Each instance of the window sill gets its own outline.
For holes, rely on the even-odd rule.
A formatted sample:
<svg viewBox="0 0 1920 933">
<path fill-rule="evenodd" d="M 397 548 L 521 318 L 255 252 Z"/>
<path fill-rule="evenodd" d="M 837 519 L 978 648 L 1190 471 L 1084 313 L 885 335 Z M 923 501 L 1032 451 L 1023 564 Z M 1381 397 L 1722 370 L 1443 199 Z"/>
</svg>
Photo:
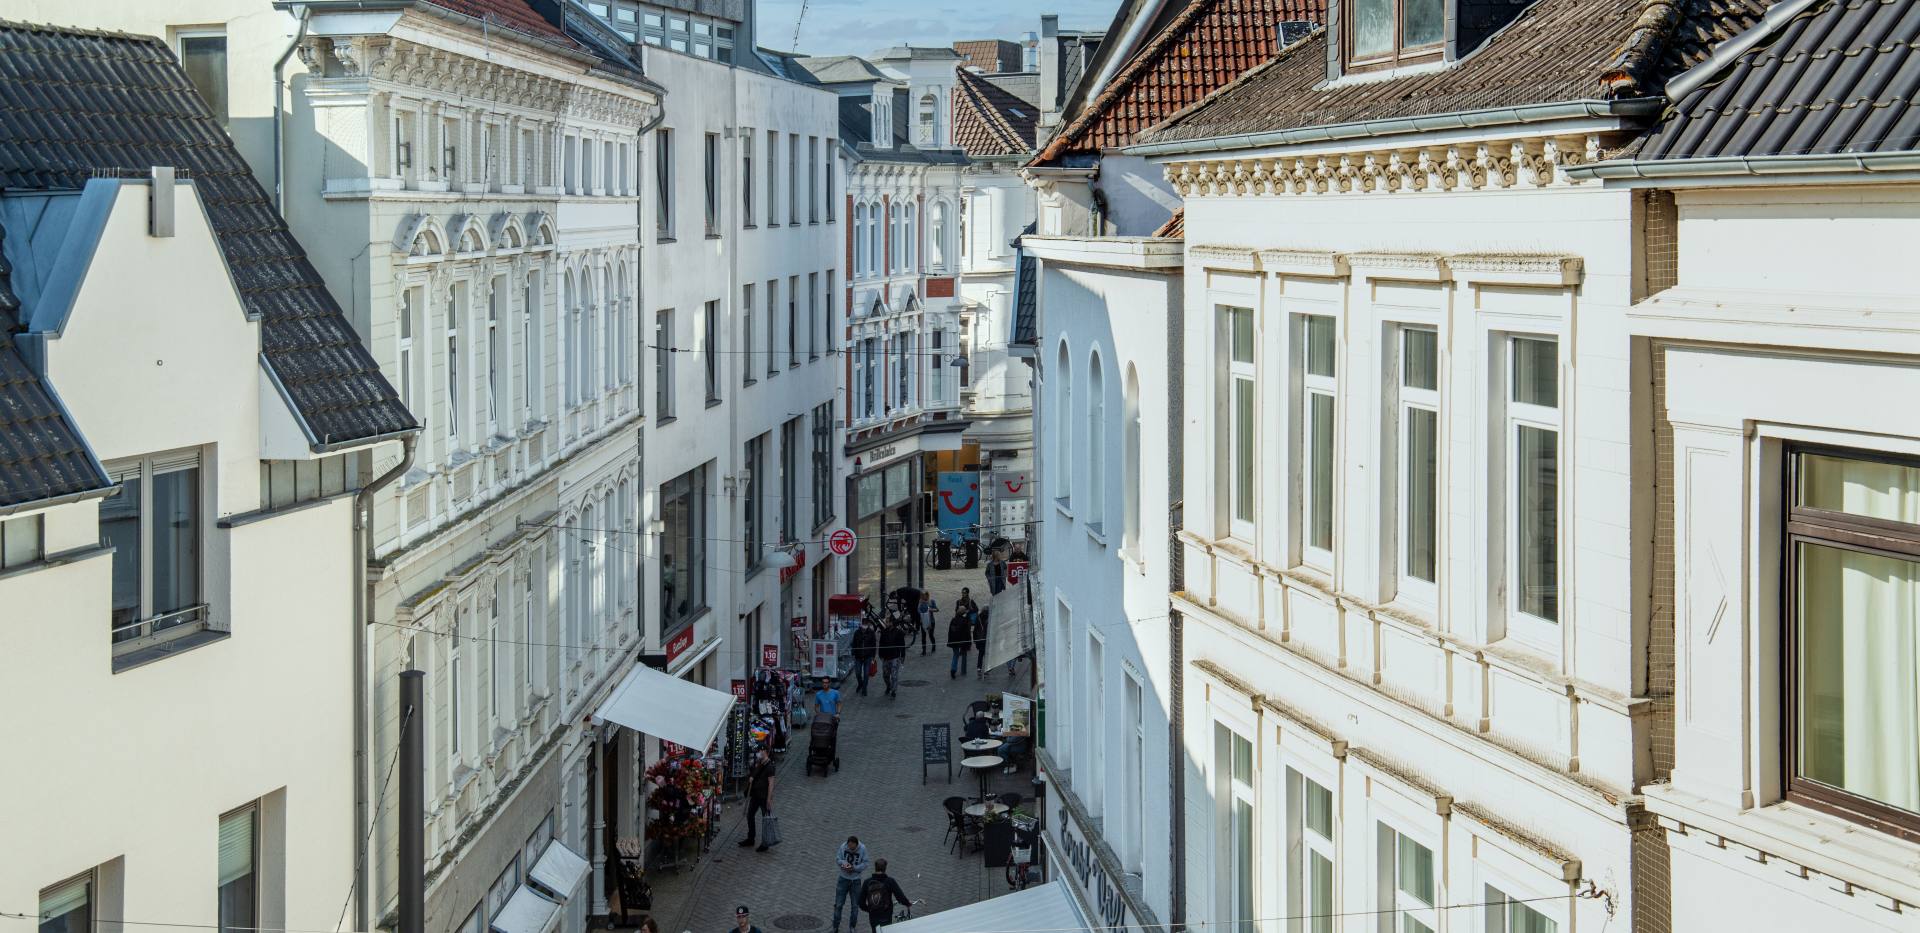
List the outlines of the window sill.
<svg viewBox="0 0 1920 933">
<path fill-rule="evenodd" d="M 704 238 L 708 240 L 720 240 L 724 238 L 722 234 L 717 232 L 707 232 Z"/>
<path fill-rule="evenodd" d="M 751 221 L 742 223 L 742 229 L 757 229 L 757 225 Z"/>
<path fill-rule="evenodd" d="M 1074 519 L 1074 515 L 1072 511 L 1071 500 L 1064 498 L 1056 498 L 1053 503 L 1057 513 L 1070 521 Z"/>
<path fill-rule="evenodd" d="M 658 426 L 663 426 L 671 424 L 678 420 L 674 416 L 668 415 L 656 415 L 654 423 Z"/>
<path fill-rule="evenodd" d="M 656 235 L 655 243 L 676 243 L 677 239 L 670 235 Z"/>
<path fill-rule="evenodd" d="M 165 641 L 114 655 L 112 662 L 112 673 L 118 674 L 187 652 L 193 649 L 227 639 L 231 633 L 204 627 L 197 630 Z"/>
<path fill-rule="evenodd" d="M 1105 535 L 1102 523 L 1088 522 L 1085 526 L 1087 537 L 1103 548 L 1108 547 L 1108 542 Z"/>
<path fill-rule="evenodd" d="M 705 407 L 709 409 L 717 407 L 723 404 L 723 399 L 718 397 L 712 397 L 705 400 Z"/>
</svg>

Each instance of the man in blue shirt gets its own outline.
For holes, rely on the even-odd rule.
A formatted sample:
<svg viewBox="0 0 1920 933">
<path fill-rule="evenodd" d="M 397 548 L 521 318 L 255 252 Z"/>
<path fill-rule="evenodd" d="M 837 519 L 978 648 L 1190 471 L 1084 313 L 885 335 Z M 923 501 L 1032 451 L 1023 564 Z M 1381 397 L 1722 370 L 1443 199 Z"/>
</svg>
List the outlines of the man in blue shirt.
<svg viewBox="0 0 1920 933">
<path fill-rule="evenodd" d="M 819 690 L 813 695 L 817 711 L 822 716 L 837 720 L 838 714 L 838 706 L 841 696 L 839 692 L 828 678 L 822 678 Z"/>
</svg>

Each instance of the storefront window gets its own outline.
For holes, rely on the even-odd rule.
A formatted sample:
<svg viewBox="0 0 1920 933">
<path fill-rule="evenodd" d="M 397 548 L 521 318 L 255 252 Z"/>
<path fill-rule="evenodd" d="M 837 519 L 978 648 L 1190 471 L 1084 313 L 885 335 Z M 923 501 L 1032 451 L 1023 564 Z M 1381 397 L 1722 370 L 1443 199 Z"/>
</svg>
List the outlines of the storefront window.
<svg viewBox="0 0 1920 933">
<path fill-rule="evenodd" d="M 704 464 L 661 486 L 661 513 L 665 527 L 660 554 L 662 639 L 707 609 L 706 525 L 707 487 Z"/>
</svg>

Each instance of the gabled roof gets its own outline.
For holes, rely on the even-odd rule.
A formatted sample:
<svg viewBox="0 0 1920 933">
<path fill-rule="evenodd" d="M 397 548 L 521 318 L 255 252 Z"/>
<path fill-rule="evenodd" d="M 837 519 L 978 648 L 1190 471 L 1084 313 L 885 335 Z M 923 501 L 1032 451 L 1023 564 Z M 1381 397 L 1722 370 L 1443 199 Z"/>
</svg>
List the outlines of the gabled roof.
<svg viewBox="0 0 1920 933">
<path fill-rule="evenodd" d="M 4 254 L 5 229 L 0 227 L 0 509 L 108 488 L 111 482 L 45 381 L 27 363 L 12 338 L 23 315 L 20 301 L 11 288 L 11 266 Z"/>
<path fill-rule="evenodd" d="M 247 310 L 261 319 L 261 352 L 318 447 L 337 446 L 416 430 L 418 425 L 400 401 L 228 137 L 217 124 L 166 45 L 159 38 L 0 23 L 0 115 L 0 187 L 15 189 L 79 189 L 93 176 L 146 175 L 153 166 L 173 166 L 193 181 Z"/>
<path fill-rule="evenodd" d="M 1821 0 L 1681 95 L 1651 132 L 1636 142 L 1629 152 L 1638 161 L 1909 152 L 1920 149 L 1920 5 L 1908 0 Z"/>
<path fill-rule="evenodd" d="M 970 156 L 988 156 L 1023 155 L 1033 152 L 1038 112 L 1036 108 L 983 77 L 963 68 L 958 70 L 952 107 L 952 139 Z"/>
<path fill-rule="evenodd" d="M 1290 21 L 1324 22 L 1325 0 L 1194 0 L 1131 59 L 1112 78 L 1039 153 L 1033 164 L 1044 164 L 1075 155 L 1094 155 L 1130 144 L 1138 134 L 1229 83 L 1274 55 L 1278 47 L 1278 24 Z"/>
<path fill-rule="evenodd" d="M 1661 93 L 1665 80 L 1704 60 L 1715 46 L 1754 25 L 1775 0 L 1538 0 L 1471 54 L 1446 67 L 1387 79 L 1325 81 L 1329 35 L 1322 29 L 1218 93 L 1141 135 L 1141 142 L 1158 144 L 1397 118 Z"/>
<path fill-rule="evenodd" d="M 433 5 L 500 25 L 506 28 L 544 39 L 565 44 L 573 44 L 573 40 L 541 14 L 532 9 L 525 0 L 425 0 Z"/>
<path fill-rule="evenodd" d="M 798 80 L 823 85 L 893 80 L 865 59 L 851 55 L 833 56 L 799 56 L 787 58 L 787 67 L 792 77 Z"/>
</svg>

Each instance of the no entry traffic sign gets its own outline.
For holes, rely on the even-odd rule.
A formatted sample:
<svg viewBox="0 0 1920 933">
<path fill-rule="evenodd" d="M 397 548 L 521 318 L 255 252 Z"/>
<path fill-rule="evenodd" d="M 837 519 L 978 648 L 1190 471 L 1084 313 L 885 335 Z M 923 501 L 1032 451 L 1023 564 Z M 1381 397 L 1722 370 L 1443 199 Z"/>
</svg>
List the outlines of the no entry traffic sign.
<svg viewBox="0 0 1920 933">
<path fill-rule="evenodd" d="M 829 534 L 827 540 L 829 550 L 837 556 L 845 557 L 851 554 L 855 549 L 857 538 L 848 528 L 842 527 L 836 529 Z"/>
</svg>

